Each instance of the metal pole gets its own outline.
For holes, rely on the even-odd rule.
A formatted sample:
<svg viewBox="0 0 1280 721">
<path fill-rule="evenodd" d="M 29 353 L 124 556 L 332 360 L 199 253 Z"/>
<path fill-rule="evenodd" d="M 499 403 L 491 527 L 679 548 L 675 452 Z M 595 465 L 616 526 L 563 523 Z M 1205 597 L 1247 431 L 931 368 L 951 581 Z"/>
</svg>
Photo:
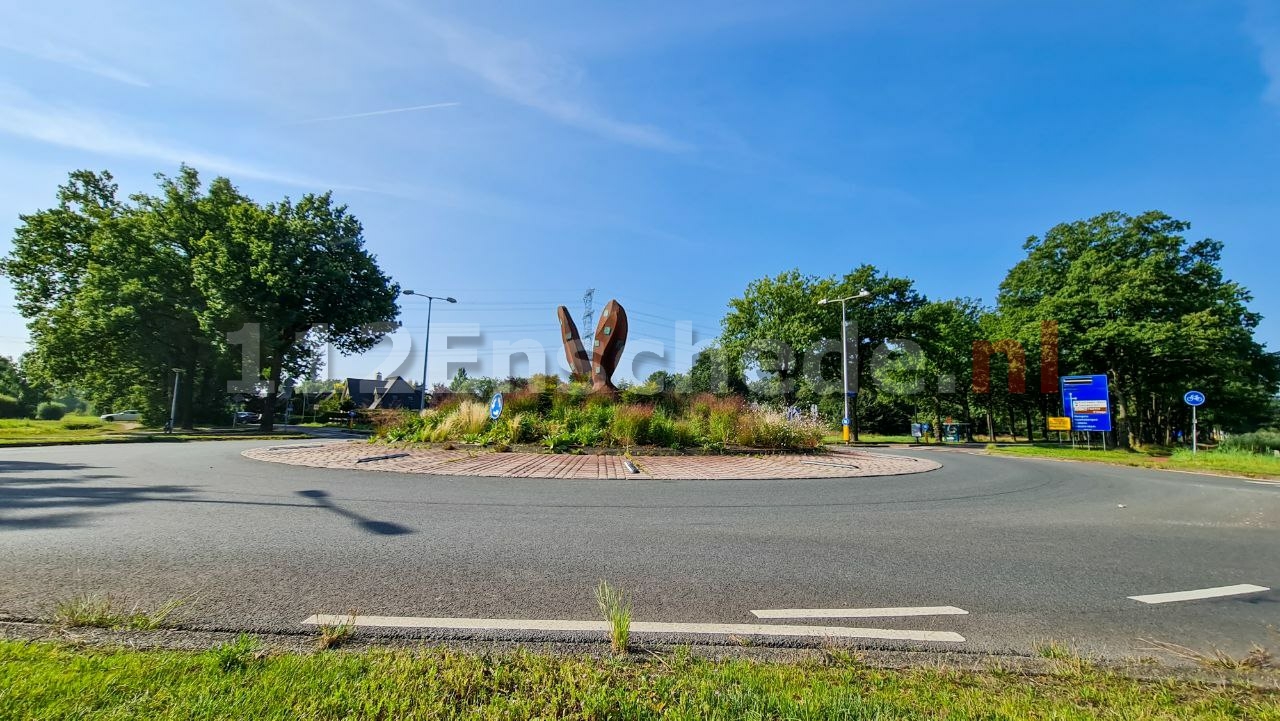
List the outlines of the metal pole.
<svg viewBox="0 0 1280 721">
<path fill-rule="evenodd" d="M 1192 444 L 1193 456 L 1197 453 L 1198 446 L 1197 439 L 1197 410 L 1195 406 L 1192 406 Z"/>
<path fill-rule="evenodd" d="M 846 299 L 841 299 L 842 311 L 842 366 L 843 388 L 843 405 L 844 411 L 842 419 L 842 437 L 847 446 L 850 441 L 849 407 L 848 361 L 847 354 L 847 320 Z"/>
<path fill-rule="evenodd" d="M 425 399 L 427 391 L 428 374 L 428 357 L 431 317 L 432 305 L 434 298 L 428 295 L 428 315 L 424 345 L 423 378 L 420 390 L 420 398 L 419 409 L 420 415 L 425 409 Z"/>
<path fill-rule="evenodd" d="M 175 376 L 171 406 L 171 410 L 167 432 L 172 434 L 176 419 L 176 411 L 177 395 L 179 388 L 180 370 L 174 369 Z"/>
</svg>

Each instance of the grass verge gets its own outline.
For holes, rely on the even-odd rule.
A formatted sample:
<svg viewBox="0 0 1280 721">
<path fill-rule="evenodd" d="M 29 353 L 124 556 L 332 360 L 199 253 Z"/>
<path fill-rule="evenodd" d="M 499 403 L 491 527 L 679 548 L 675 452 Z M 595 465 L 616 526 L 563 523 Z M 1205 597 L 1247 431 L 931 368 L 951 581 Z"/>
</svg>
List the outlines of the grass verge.
<svg viewBox="0 0 1280 721">
<path fill-rule="evenodd" d="M 1112 449 L 1105 450 L 1098 449 L 1092 450 L 1052 444 L 1036 443 L 1037 444 L 988 446 L 987 453 L 994 455 L 1046 458 L 1097 462 L 1138 467 L 1208 472 L 1257 478 L 1280 478 L 1280 458 L 1241 451 L 1217 450 L 1205 450 L 1193 455 L 1189 450 L 1179 449 L 1171 453 L 1164 449 L 1136 450 Z"/>
<path fill-rule="evenodd" d="M 1034 676 L 1011 671 L 977 672 L 938 669 L 884 670 L 867 667 L 854 656 L 837 654 L 799 664 L 735 660 L 701 660 L 684 653 L 602 660 L 518 652 L 483 655 L 435 649 L 309 654 L 270 654 L 248 635 L 203 652 L 84 649 L 43 642 L 0 641 L 0 718 L 309 718 L 801 719 L 954 719 L 989 718 L 1246 719 L 1268 721 L 1280 720 L 1280 694 L 1252 687 L 1179 681 L 1139 681 L 1081 664 L 1055 674 Z"/>
</svg>

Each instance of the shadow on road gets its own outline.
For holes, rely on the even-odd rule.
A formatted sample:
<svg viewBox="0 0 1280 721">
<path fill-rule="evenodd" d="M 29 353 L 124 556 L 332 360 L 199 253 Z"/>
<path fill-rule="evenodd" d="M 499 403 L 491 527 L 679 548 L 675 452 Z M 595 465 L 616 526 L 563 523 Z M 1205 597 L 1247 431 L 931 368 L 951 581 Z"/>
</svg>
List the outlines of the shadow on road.
<svg viewBox="0 0 1280 721">
<path fill-rule="evenodd" d="M 358 528 L 369 533 L 388 536 L 413 533 L 412 529 L 394 523 L 369 519 L 334 504 L 326 491 L 312 490 L 297 492 L 314 503 L 245 500 L 199 497 L 200 489 L 176 484 L 137 485 L 124 483 L 96 484 L 92 481 L 124 478 L 118 475 L 84 472 L 96 470 L 100 467 L 76 463 L 20 461 L 0 461 L 0 531 L 73 528 L 90 521 L 98 510 L 131 504 L 154 502 L 188 504 L 207 504 L 308 509 L 319 507 L 353 521 Z"/>
<path fill-rule="evenodd" d="M 359 528 L 368 532 L 379 535 L 402 535 L 412 533 L 412 529 L 391 522 L 371 520 L 336 505 L 330 500 L 328 492 L 321 490 L 305 490 L 296 492 L 301 496 L 305 497 L 314 501 L 317 507 L 323 508 L 343 517 L 354 521 Z"/>
</svg>

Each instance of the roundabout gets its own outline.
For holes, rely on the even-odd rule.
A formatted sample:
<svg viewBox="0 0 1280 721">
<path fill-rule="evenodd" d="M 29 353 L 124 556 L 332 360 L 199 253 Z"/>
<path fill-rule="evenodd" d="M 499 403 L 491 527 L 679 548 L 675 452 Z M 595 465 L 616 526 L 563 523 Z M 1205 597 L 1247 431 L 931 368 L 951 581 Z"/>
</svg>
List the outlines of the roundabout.
<svg viewBox="0 0 1280 721">
<path fill-rule="evenodd" d="M 674 455 L 626 456 L 611 454 L 560 454 L 400 448 L 349 441 L 323 444 L 285 445 L 245 450 L 242 455 L 254 460 L 315 468 L 374 471 L 472 477 L 604 480 L 609 479 L 662 480 L 748 480 L 873 477 L 913 474 L 939 469 L 942 464 L 930 459 L 861 451 L 846 451 L 825 454 L 715 455 Z M 627 468 L 628 459 L 636 469 Z"/>
</svg>

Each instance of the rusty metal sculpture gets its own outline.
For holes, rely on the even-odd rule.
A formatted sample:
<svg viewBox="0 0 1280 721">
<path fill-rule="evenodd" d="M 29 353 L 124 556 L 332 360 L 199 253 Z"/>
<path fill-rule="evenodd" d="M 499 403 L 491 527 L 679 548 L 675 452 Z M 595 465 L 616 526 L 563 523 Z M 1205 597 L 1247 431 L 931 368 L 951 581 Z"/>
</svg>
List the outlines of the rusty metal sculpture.
<svg viewBox="0 0 1280 721">
<path fill-rule="evenodd" d="M 617 389 L 611 378 L 620 362 L 628 331 L 628 323 L 625 309 L 615 300 L 610 300 L 603 309 L 596 328 L 594 350 L 589 359 L 576 325 L 566 307 L 560 306 L 558 311 L 566 357 L 571 371 L 575 376 L 590 377 L 594 392 L 616 393 Z"/>
</svg>

